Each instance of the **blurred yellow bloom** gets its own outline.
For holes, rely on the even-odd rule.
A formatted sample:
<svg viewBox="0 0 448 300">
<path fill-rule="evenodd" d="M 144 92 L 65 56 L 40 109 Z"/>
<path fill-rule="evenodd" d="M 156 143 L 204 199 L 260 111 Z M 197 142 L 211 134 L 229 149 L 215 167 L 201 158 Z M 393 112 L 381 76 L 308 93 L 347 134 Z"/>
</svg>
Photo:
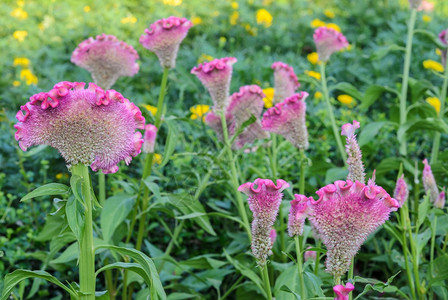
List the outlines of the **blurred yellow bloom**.
<svg viewBox="0 0 448 300">
<path fill-rule="evenodd" d="M 432 17 L 428 15 L 424 15 L 423 14 L 422 19 L 425 23 L 427 23 L 431 22 L 432 18 Z"/>
<path fill-rule="evenodd" d="M 428 69 L 433 70 L 437 72 L 442 72 L 444 71 L 444 67 L 440 63 L 433 60 L 426 60 L 422 62 L 425 69 Z"/>
<path fill-rule="evenodd" d="M 349 95 L 345 94 L 344 94 L 337 96 L 337 100 L 343 104 L 350 107 L 354 106 L 356 103 L 354 99 L 354 98 Z"/>
<path fill-rule="evenodd" d="M 247 22 L 244 26 L 244 27 L 248 33 L 252 36 L 256 36 L 258 31 L 257 28 L 251 27 L 249 23 L 248 25 Z"/>
<path fill-rule="evenodd" d="M 190 112 L 192 113 L 190 117 L 193 121 L 194 120 L 201 118 L 204 122 L 205 116 L 205 114 L 210 110 L 210 106 L 209 105 L 199 104 L 200 105 L 196 105 L 190 108 Z"/>
<path fill-rule="evenodd" d="M 234 11 L 230 16 L 229 19 L 229 23 L 232 25 L 236 25 L 239 17 L 239 13 L 238 11 Z"/>
<path fill-rule="evenodd" d="M 326 23 L 318 19 L 315 19 L 311 21 L 310 26 L 313 28 L 322 27 L 326 25 Z"/>
<path fill-rule="evenodd" d="M 304 73 L 307 75 L 316 79 L 319 80 L 321 79 L 321 74 L 318 72 L 306 70 Z"/>
<path fill-rule="evenodd" d="M 13 81 L 13 86 L 16 87 L 20 86 L 21 84 L 21 82 L 17 80 Z"/>
<path fill-rule="evenodd" d="M 323 96 L 321 92 L 320 91 L 316 91 L 314 95 L 314 98 L 317 99 L 321 99 Z"/>
<path fill-rule="evenodd" d="M 178 6 L 182 4 L 182 0 L 163 0 L 163 4 L 171 6 Z"/>
<path fill-rule="evenodd" d="M 18 0 L 17 3 L 17 4 L 19 7 L 23 7 L 24 5 L 24 1 L 22 0 Z"/>
<path fill-rule="evenodd" d="M 25 80 L 26 84 L 29 85 L 34 84 L 35 86 L 38 82 L 38 80 L 37 76 L 34 75 L 30 69 L 22 69 L 20 73 L 20 78 L 21 80 Z"/>
<path fill-rule="evenodd" d="M 20 7 L 15 9 L 10 13 L 11 16 L 18 19 L 23 20 L 28 18 L 28 15 L 26 11 L 25 11 Z"/>
<path fill-rule="evenodd" d="M 198 25 L 203 23 L 203 21 L 201 17 L 193 17 L 191 20 L 191 21 L 193 24 L 194 25 Z"/>
<path fill-rule="evenodd" d="M 59 173 L 55 175 L 55 177 L 58 181 L 59 180 L 63 178 L 63 173 Z"/>
<path fill-rule="evenodd" d="M 212 14 L 213 17 L 216 17 L 220 15 L 220 12 L 218 11 L 213 11 Z"/>
<path fill-rule="evenodd" d="M 13 62 L 13 66 L 17 66 L 28 67 L 30 63 L 30 60 L 28 58 L 22 57 L 16 57 Z"/>
<path fill-rule="evenodd" d="M 272 24 L 273 17 L 272 16 L 266 9 L 258 9 L 256 13 L 256 20 L 257 24 L 260 24 L 267 28 L 271 26 Z"/>
<path fill-rule="evenodd" d="M 341 29 L 337 24 L 333 23 L 329 23 L 325 25 L 328 29 L 329 28 L 336 30 L 337 32 L 341 32 Z"/>
<path fill-rule="evenodd" d="M 23 42 L 26 37 L 28 34 L 28 32 L 23 30 L 18 30 L 20 31 L 16 31 L 13 33 L 13 37 L 20 42 Z"/>
<path fill-rule="evenodd" d="M 273 106 L 273 101 L 275 89 L 271 87 L 263 89 L 263 93 L 264 93 L 266 97 L 264 98 L 263 99 L 265 108 L 269 108 Z"/>
<path fill-rule="evenodd" d="M 151 112 L 152 115 L 155 116 L 157 112 L 157 107 L 150 105 L 144 105 L 145 108 L 150 112 Z"/>
<path fill-rule="evenodd" d="M 440 55 L 442 54 L 440 49 L 438 47 L 437 49 L 436 47 L 435 52 L 438 56 L 442 56 Z"/>
<path fill-rule="evenodd" d="M 127 16 L 129 17 L 122 18 L 121 21 L 122 24 L 126 24 L 128 23 L 135 24 L 137 22 L 137 18 L 134 16 Z"/>
<path fill-rule="evenodd" d="M 155 153 L 153 157 L 153 164 L 159 164 L 159 166 L 162 162 L 162 155 L 157 153 Z"/>
<path fill-rule="evenodd" d="M 272 4 L 274 0 L 263 0 L 262 5 L 264 6 L 268 6 Z M 251 2 L 250 0 L 249 2 Z"/>
<path fill-rule="evenodd" d="M 239 7 L 238 3 L 234 1 L 231 2 L 231 7 L 234 9 L 238 9 Z"/>
<path fill-rule="evenodd" d="M 308 53 L 307 58 L 308 60 L 311 64 L 316 65 L 319 61 L 318 53 L 317 52 L 313 52 L 309 54 Z"/>
<path fill-rule="evenodd" d="M 438 115 L 440 112 L 441 103 L 439 99 L 435 97 L 428 97 L 427 99 L 426 97 L 426 101 L 429 105 L 430 104 L 436 111 Z"/>
<path fill-rule="evenodd" d="M 335 13 L 331 10 L 327 9 L 325 11 L 324 9 L 324 14 L 326 17 L 331 18 L 331 19 L 335 17 Z"/>
<path fill-rule="evenodd" d="M 199 64 L 204 62 L 208 62 L 214 59 L 212 56 L 205 54 L 201 54 L 201 55 L 198 59 L 197 63 Z"/>
<path fill-rule="evenodd" d="M 85 6 L 84 6 L 83 10 L 86 14 L 87 13 L 91 11 L 91 7 L 87 5 Z"/>
<path fill-rule="evenodd" d="M 226 37 L 222 36 L 219 38 L 219 45 L 221 48 L 224 47 L 227 41 Z"/>
</svg>

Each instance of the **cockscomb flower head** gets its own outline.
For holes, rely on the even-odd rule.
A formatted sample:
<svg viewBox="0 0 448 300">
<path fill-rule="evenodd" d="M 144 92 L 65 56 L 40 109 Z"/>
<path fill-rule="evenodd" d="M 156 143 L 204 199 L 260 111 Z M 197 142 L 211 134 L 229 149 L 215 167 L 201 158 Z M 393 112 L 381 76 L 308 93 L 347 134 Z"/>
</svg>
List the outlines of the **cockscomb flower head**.
<svg viewBox="0 0 448 300">
<path fill-rule="evenodd" d="M 158 130 L 156 126 L 152 124 L 146 124 L 145 127 L 144 140 L 142 150 L 145 153 L 154 153 L 155 142 Z"/>
<path fill-rule="evenodd" d="M 215 59 L 209 62 L 205 62 L 192 69 L 191 73 L 197 76 L 204 86 L 208 89 L 214 104 L 214 110 L 219 111 L 224 109 L 228 106 L 229 96 L 229 91 L 233 68 L 233 64 L 237 62 L 237 59 L 233 57 L 226 57 L 219 59 Z"/>
<path fill-rule="evenodd" d="M 430 166 L 426 158 L 423 160 L 424 166 L 422 177 L 425 192 L 429 194 L 431 202 L 434 203 L 436 202 L 440 194 L 439 195 L 439 190 Z"/>
<path fill-rule="evenodd" d="M 316 193 L 320 198 L 316 201 L 309 197 L 310 211 L 308 219 L 318 232 L 320 237 L 327 248 L 326 271 L 336 277 L 340 277 L 348 270 L 351 260 L 355 255 L 368 236 L 387 220 L 391 211 L 396 211 L 399 206 L 398 201 L 390 197 L 388 193 L 381 187 L 375 185 L 371 179 L 367 185 L 358 181 L 354 182 L 350 180 L 344 181 L 339 180 L 320 189 Z"/>
<path fill-rule="evenodd" d="M 438 35 L 439 39 L 445 46 L 446 47 L 448 47 L 448 29 L 445 29 Z M 448 49 L 446 48 L 441 50 L 442 64 L 445 69 L 446 66 L 446 62 Z"/>
<path fill-rule="evenodd" d="M 133 76 L 139 71 L 139 65 L 135 62 L 139 57 L 135 49 L 131 46 L 111 35 L 102 34 L 97 36 L 96 39 L 90 38 L 80 43 L 71 56 L 71 62 L 89 71 L 95 83 L 102 88 L 106 90 L 112 86 L 120 76 Z"/>
<path fill-rule="evenodd" d="M 309 206 L 309 199 L 302 195 L 295 194 L 295 199 L 291 201 L 291 205 L 289 214 L 288 219 L 288 233 L 291 238 L 297 235 L 302 235 L 303 233 L 305 219 L 310 211 Z"/>
<path fill-rule="evenodd" d="M 362 154 L 359 146 L 356 139 L 355 130 L 360 128 L 360 123 L 355 120 L 354 119 L 353 124 L 347 123 L 342 126 L 341 135 L 346 136 L 346 152 L 348 155 L 347 162 L 349 173 L 347 179 L 354 181 L 358 180 L 363 183 L 365 182 L 365 177 L 364 166 L 362 162 Z"/>
<path fill-rule="evenodd" d="M 311 259 L 314 260 L 316 259 L 316 251 L 310 250 L 308 250 L 304 252 L 304 261 L 307 261 Z M 307 249 L 311 248 L 312 247 L 308 247 Z"/>
<path fill-rule="evenodd" d="M 178 49 L 181 43 L 186 36 L 193 24 L 185 18 L 180 18 L 172 16 L 168 18 L 159 20 L 154 23 L 147 29 L 145 29 L 145 33 L 141 35 L 139 41 L 143 46 L 156 54 L 162 67 L 171 69 L 175 67 Z"/>
<path fill-rule="evenodd" d="M 315 30 L 313 37 L 314 41 L 316 45 L 317 51 L 319 58 L 319 60 L 324 62 L 328 61 L 330 57 L 333 53 L 341 50 L 349 46 L 349 44 L 345 36 L 341 33 L 331 28 L 325 27 L 320 27 Z"/>
<path fill-rule="evenodd" d="M 298 79 L 292 67 L 282 62 L 274 62 L 271 67 L 274 71 L 274 84 L 275 88 L 274 93 L 274 104 L 280 102 L 289 97 L 293 96 L 295 92 L 300 86 Z"/>
<path fill-rule="evenodd" d="M 402 173 L 402 176 L 397 180 L 395 189 L 394 193 L 394 197 L 399 203 L 400 207 L 402 207 L 407 200 L 409 196 L 409 192 L 407 184 L 405 180 L 404 181 L 404 176 Z"/>
<path fill-rule="evenodd" d="M 261 267 L 265 266 L 268 256 L 272 254 L 272 244 L 270 236 L 271 230 L 276 219 L 283 195 L 282 191 L 290 186 L 285 180 L 278 179 L 275 184 L 271 180 L 258 178 L 253 183 L 249 182 L 244 184 L 239 187 L 238 191 L 245 193 L 248 197 L 249 207 L 253 213 L 252 230 L 252 239 L 251 246 L 252 252 Z"/>
<path fill-rule="evenodd" d="M 135 129 L 143 129 L 145 121 L 139 108 L 115 90 L 105 91 L 91 82 L 88 88 L 84 90 L 85 82 L 59 82 L 50 91 L 36 94 L 31 97 L 29 102 L 22 106 L 16 116 L 19 122 L 14 126 L 17 130 L 15 137 L 22 150 L 26 151 L 32 145 L 49 145 L 57 149 L 65 159 L 68 165 L 81 164 L 88 164 L 95 171 L 101 169 L 103 173 L 115 173 L 118 169 L 117 164 L 123 159 L 128 165 L 134 156 L 140 153 L 141 146 L 143 142 L 141 133 Z"/>
<path fill-rule="evenodd" d="M 337 285 L 333 287 L 333 290 L 337 297 L 333 299 L 335 300 L 348 300 L 349 298 L 349 294 L 354 290 L 354 286 L 352 283 L 348 282 L 347 282 L 345 286 L 343 285 Z"/>
<path fill-rule="evenodd" d="M 309 145 L 308 142 L 308 134 L 305 121 L 306 111 L 306 105 L 305 100 L 308 96 L 308 92 L 301 92 L 286 99 L 282 102 L 267 110 L 263 115 L 262 124 L 264 130 L 282 135 L 296 147 L 300 149 L 307 149 Z"/>
</svg>

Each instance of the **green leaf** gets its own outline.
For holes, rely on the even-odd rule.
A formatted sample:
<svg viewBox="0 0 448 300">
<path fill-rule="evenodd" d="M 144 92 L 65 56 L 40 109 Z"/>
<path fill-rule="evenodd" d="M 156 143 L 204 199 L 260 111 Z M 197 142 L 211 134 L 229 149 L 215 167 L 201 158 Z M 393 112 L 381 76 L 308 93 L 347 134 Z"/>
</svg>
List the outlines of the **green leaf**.
<svg viewBox="0 0 448 300">
<path fill-rule="evenodd" d="M 76 175 L 72 175 L 70 179 L 70 185 L 73 192 L 73 194 L 76 200 L 85 207 L 84 196 L 83 198 L 82 188 L 82 184 L 83 180 L 80 176 Z"/>
<path fill-rule="evenodd" d="M 161 168 L 167 164 L 171 157 L 174 152 L 176 144 L 179 140 L 179 136 L 178 125 L 172 120 L 168 120 L 170 121 L 166 121 L 166 123 L 168 127 L 168 133 L 167 138 L 165 144 L 165 150 L 163 155 L 162 162 L 159 168 Z"/>
<path fill-rule="evenodd" d="M 305 288 L 308 292 L 308 296 L 311 292 L 311 294 L 316 295 L 322 297 L 324 296 L 322 289 L 322 280 L 313 273 L 309 272 L 304 272 L 304 276 Z"/>
<path fill-rule="evenodd" d="M 152 280 L 150 274 L 147 274 L 144 269 L 139 264 L 135 263 L 116 262 L 116 263 L 109 264 L 103 267 L 96 271 L 95 275 L 96 277 L 102 272 L 109 269 L 124 269 L 129 270 L 136 273 L 137 274 L 141 277 L 142 277 L 145 282 L 148 286 L 152 286 Z"/>
<path fill-rule="evenodd" d="M 20 201 L 24 201 L 37 197 L 41 196 L 58 195 L 68 195 L 70 191 L 70 187 L 66 185 L 58 183 L 50 183 L 45 185 L 44 185 L 37 188 L 23 197 L 22 197 Z"/>
<path fill-rule="evenodd" d="M 400 127 L 397 134 L 398 139 L 400 142 L 404 140 L 405 134 L 409 134 L 414 132 L 418 130 L 426 130 L 435 131 L 443 133 L 448 133 L 448 126 L 442 119 L 436 118 L 428 118 L 424 119 L 411 120 L 407 122 Z"/>
<path fill-rule="evenodd" d="M 235 133 L 231 138 L 229 144 L 232 145 L 233 145 L 234 142 L 239 135 L 242 134 L 247 127 L 255 122 L 256 122 L 257 118 L 252 114 L 251 114 L 250 118 L 244 122 L 243 123 L 235 132 Z"/>
<path fill-rule="evenodd" d="M 113 236 L 115 230 L 125 219 L 134 206 L 136 197 L 129 195 L 125 194 L 121 194 L 108 198 L 104 205 L 104 208 L 102 209 L 100 221 L 103 238 L 105 242 L 110 243 Z"/>
<path fill-rule="evenodd" d="M 393 280 L 401 271 L 394 275 L 389 278 L 386 283 L 383 282 L 375 279 L 365 278 L 364 278 L 357 276 L 356 275 L 354 279 L 356 283 L 360 282 L 361 283 L 367 283 L 367 284 L 364 289 L 360 294 L 359 293 L 355 299 L 355 300 L 359 299 L 363 299 L 360 297 L 364 295 L 368 292 L 373 290 L 381 293 L 386 292 L 394 292 L 398 290 L 398 288 L 390 285 Z"/>
<path fill-rule="evenodd" d="M 341 82 L 331 87 L 331 90 L 339 90 L 353 97 L 358 100 L 361 100 L 363 97 L 362 93 L 355 87 L 351 84 L 347 82 Z"/>
<path fill-rule="evenodd" d="M 325 177 L 325 182 L 333 182 L 337 180 L 342 180 L 346 178 L 348 173 L 348 170 L 345 168 L 331 168 L 327 170 Z"/>
<path fill-rule="evenodd" d="M 446 49 L 447 47 L 447 45 L 443 44 L 436 35 L 432 32 L 426 30 L 420 29 L 415 29 L 414 32 L 414 34 L 420 34 L 425 36 L 429 38 L 438 48 L 442 49 Z"/>
<path fill-rule="evenodd" d="M 150 284 L 149 284 L 151 295 L 151 299 L 155 300 L 161 298 L 159 299 L 166 300 L 166 294 L 164 290 L 161 282 L 156 268 L 152 260 L 147 256 L 143 253 L 134 249 L 119 247 L 111 245 L 102 245 L 94 248 L 96 249 L 105 248 L 117 252 L 123 256 L 127 256 L 133 259 L 144 271 L 150 279 Z"/>
<path fill-rule="evenodd" d="M 424 197 L 424 201 L 419 204 L 418 209 L 418 214 L 416 227 L 417 227 L 418 230 L 423 223 L 427 216 L 427 213 L 429 209 L 429 195 L 425 195 Z"/>
<path fill-rule="evenodd" d="M 78 297 L 76 293 L 62 283 L 56 278 L 50 274 L 44 271 L 35 271 L 23 270 L 19 269 L 5 276 L 4 281 L 4 289 L 2 294 L 0 300 L 5 300 L 9 299 L 9 297 L 14 287 L 22 281 L 29 278 L 38 278 L 43 279 L 55 284 L 63 289 L 69 293 L 71 297 Z"/>
<path fill-rule="evenodd" d="M 364 126 L 359 136 L 358 143 L 360 147 L 370 142 L 377 135 L 379 131 L 386 123 L 387 122 L 371 122 Z"/>
<path fill-rule="evenodd" d="M 280 275 L 276 278 L 275 285 L 273 291 L 274 295 L 277 300 L 294 300 L 298 298 L 294 294 L 300 294 L 300 290 L 298 274 L 297 268 L 295 264 L 284 271 L 280 273 Z M 286 287 L 287 288 L 294 293 L 292 293 L 287 291 L 285 292 Z"/>
<path fill-rule="evenodd" d="M 376 48 L 375 50 L 370 57 L 373 60 L 380 60 L 390 52 L 393 51 L 401 51 L 405 52 L 406 49 L 403 47 L 394 44 L 388 46 Z"/>
<path fill-rule="evenodd" d="M 448 279 L 448 254 L 445 254 L 435 259 L 432 264 L 434 272 L 429 284 L 431 285 L 437 282 L 442 281 Z"/>
<path fill-rule="evenodd" d="M 396 90 L 386 87 L 378 85 L 372 85 L 367 88 L 362 98 L 360 98 L 361 102 L 360 109 L 366 109 L 370 107 L 384 92 L 389 92 L 394 93 L 398 95 L 399 94 Z"/>
<path fill-rule="evenodd" d="M 68 224 L 70 228 L 75 235 L 78 241 L 81 240 L 85 225 L 85 210 L 83 205 L 79 201 L 74 198 L 77 198 L 73 196 L 68 199 L 66 206 L 66 215 Z"/>
<path fill-rule="evenodd" d="M 201 256 L 194 257 L 182 262 L 180 262 L 180 265 L 184 265 L 190 267 L 198 269 L 218 269 L 224 265 L 228 264 L 227 263 L 213 258 L 213 256 L 217 256 L 215 255 L 210 254 L 206 254 L 204 255 L 199 255 Z"/>
<path fill-rule="evenodd" d="M 431 229 L 428 229 L 423 232 L 418 234 L 417 236 L 414 235 L 417 250 L 417 254 L 421 253 L 423 249 L 423 247 L 427 246 L 429 241 L 431 237 Z"/>
<path fill-rule="evenodd" d="M 156 199 L 160 199 L 161 197 L 160 193 L 160 189 L 157 183 L 153 182 L 158 178 L 153 176 L 148 176 L 148 177 L 143 180 L 143 181 L 146 186 L 152 193 L 154 195 Z"/>
</svg>

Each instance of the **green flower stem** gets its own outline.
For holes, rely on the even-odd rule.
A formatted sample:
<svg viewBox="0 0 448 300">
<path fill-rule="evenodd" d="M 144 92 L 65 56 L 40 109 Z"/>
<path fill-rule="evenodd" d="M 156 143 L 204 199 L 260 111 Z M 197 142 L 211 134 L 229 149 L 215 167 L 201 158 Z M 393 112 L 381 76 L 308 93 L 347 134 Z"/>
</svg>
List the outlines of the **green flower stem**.
<svg viewBox="0 0 448 300">
<path fill-rule="evenodd" d="M 435 248 L 435 240 L 437 225 L 437 215 L 434 215 L 434 221 L 432 225 L 432 232 L 430 248 L 430 259 L 431 273 L 433 277 L 434 275 L 434 268 L 433 264 Z"/>
<path fill-rule="evenodd" d="M 415 286 L 408 260 L 409 250 L 407 245 L 408 241 L 406 233 L 408 224 L 407 223 L 406 214 L 408 213 L 407 208 L 407 204 L 405 203 L 399 212 L 402 228 L 402 242 L 404 258 L 406 271 L 409 284 L 412 296 L 412 299 L 416 299 Z"/>
<path fill-rule="evenodd" d="M 296 235 L 294 238 L 295 240 L 296 254 L 297 260 L 297 264 L 299 279 L 300 291 L 301 299 L 306 299 L 306 293 L 304 280 L 303 273 L 303 256 L 301 250 L 301 241 L 299 241 L 299 236 Z"/>
<path fill-rule="evenodd" d="M 314 268 L 314 274 L 317 275 L 318 275 L 319 266 L 320 256 L 320 252 L 318 251 L 316 251 L 316 256 Z M 316 247 L 319 248 L 321 247 L 321 241 L 320 239 L 318 240 L 317 241 Z"/>
<path fill-rule="evenodd" d="M 446 96 L 448 85 L 448 58 L 447 56 L 444 75 L 444 78 L 440 95 L 440 110 L 438 116 L 442 121 L 443 119 L 445 107 Z M 438 159 L 438 155 L 440 144 L 441 134 L 440 132 L 436 132 L 435 134 L 432 151 L 431 159 L 430 163 L 432 164 L 436 163 Z"/>
<path fill-rule="evenodd" d="M 78 164 L 73 166 L 72 167 L 72 174 L 82 178 L 82 194 L 84 198 L 85 210 L 85 223 L 83 233 L 80 241 L 79 242 L 80 247 L 79 266 L 80 292 L 84 294 L 80 296 L 79 300 L 95 300 L 95 258 L 93 240 L 93 220 L 92 213 L 93 207 L 92 203 L 91 186 L 88 168 L 85 164 Z"/>
<path fill-rule="evenodd" d="M 238 174 L 236 168 L 232 150 L 229 141 L 228 133 L 227 129 L 227 125 L 224 112 L 222 109 L 219 113 L 221 118 L 221 122 L 223 131 L 224 144 L 227 154 L 228 163 L 230 164 L 231 174 L 231 181 L 235 195 L 237 203 L 237 207 L 240 216 L 244 224 L 244 226 L 250 240 L 252 239 L 251 231 L 246 211 L 243 200 L 241 194 L 238 190 L 239 186 L 240 186 L 238 178 Z"/>
<path fill-rule="evenodd" d="M 101 206 L 104 206 L 106 197 L 106 181 L 105 174 L 101 172 L 98 172 L 98 178 L 99 202 Z"/>
<path fill-rule="evenodd" d="M 341 284 L 341 280 L 340 276 L 335 276 L 334 279 L 334 285 L 340 285 Z"/>
<path fill-rule="evenodd" d="M 412 43 L 413 37 L 416 18 L 417 10 L 412 8 L 410 18 L 408 23 L 408 27 L 406 47 L 404 67 L 402 79 L 402 85 L 400 99 L 400 126 L 403 126 L 406 122 L 407 118 L 406 111 L 406 105 L 407 95 L 409 76 L 410 64 L 412 48 Z M 404 135 L 403 140 L 400 145 L 400 153 L 404 156 L 408 155 L 407 154 L 406 135 Z"/>
<path fill-rule="evenodd" d="M 338 149 L 343 160 L 345 165 L 347 158 L 347 156 L 345 151 L 341 140 L 341 136 L 337 127 L 333 111 L 333 108 L 331 104 L 328 90 L 326 77 L 325 70 L 325 63 L 321 61 L 320 66 L 321 80 L 322 92 L 326 102 L 328 114 L 330 119 L 334 135 L 335 138 L 337 143 Z"/>
<path fill-rule="evenodd" d="M 352 257 L 350 267 L 348 273 L 348 277 L 347 279 L 351 281 L 353 280 L 354 276 L 354 269 L 355 257 Z M 353 298 L 353 293 L 349 293 L 349 300 L 352 300 Z"/>
<path fill-rule="evenodd" d="M 265 266 L 263 266 L 261 270 L 262 274 L 263 281 L 268 300 L 272 300 L 272 295 L 269 278 L 267 266 L 266 264 Z"/>
<path fill-rule="evenodd" d="M 240 276 L 224 294 L 223 296 L 219 298 L 219 300 L 223 300 L 229 296 L 232 291 L 236 289 L 239 285 L 240 282 L 245 278 L 244 276 Z"/>
<path fill-rule="evenodd" d="M 306 157 L 303 149 L 300 149 L 300 177 L 299 190 L 300 194 L 305 195 L 305 175 L 306 161 Z"/>
<path fill-rule="evenodd" d="M 412 259 L 413 267 L 414 278 L 415 280 L 417 293 L 418 295 L 418 299 L 424 299 L 423 292 L 421 285 L 421 283 L 419 277 L 419 254 L 417 250 L 416 239 L 418 236 L 419 227 L 418 229 L 417 225 L 415 231 L 415 236 L 413 236 L 410 226 L 407 226 L 408 233 L 410 242 Z M 407 224 L 408 225 L 410 225 L 409 219 Z"/>
</svg>

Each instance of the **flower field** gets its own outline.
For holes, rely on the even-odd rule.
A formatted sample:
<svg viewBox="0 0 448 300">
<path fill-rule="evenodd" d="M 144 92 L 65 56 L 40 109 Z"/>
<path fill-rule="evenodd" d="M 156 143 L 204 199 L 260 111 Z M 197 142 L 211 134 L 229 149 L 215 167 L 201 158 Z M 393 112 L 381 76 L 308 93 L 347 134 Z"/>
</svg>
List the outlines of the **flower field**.
<svg viewBox="0 0 448 300">
<path fill-rule="evenodd" d="M 448 185 L 448 131 L 446 102 L 448 89 L 448 2 L 439 0 L 383 0 L 379 1 L 317 0 L 258 0 L 236 1 L 223 0 L 85 1 L 10 0 L 0 3 L 0 100 L 0 300 L 17 299 L 140 299 L 267 299 L 271 300 L 448 299 L 448 218 L 445 192 Z"/>
</svg>

